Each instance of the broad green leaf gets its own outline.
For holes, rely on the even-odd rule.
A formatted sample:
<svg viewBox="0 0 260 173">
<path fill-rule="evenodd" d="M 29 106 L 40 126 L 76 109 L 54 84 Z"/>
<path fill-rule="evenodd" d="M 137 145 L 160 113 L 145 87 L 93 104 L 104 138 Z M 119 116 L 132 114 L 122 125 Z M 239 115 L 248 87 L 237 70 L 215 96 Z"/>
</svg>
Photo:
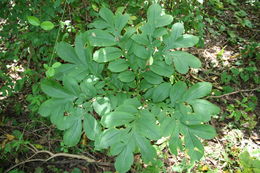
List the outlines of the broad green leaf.
<svg viewBox="0 0 260 173">
<path fill-rule="evenodd" d="M 108 68 L 110 71 L 115 72 L 121 72 L 126 70 L 127 68 L 128 70 L 128 65 L 126 61 L 127 60 L 122 59 L 118 59 L 118 60 L 113 61 L 109 63 Z"/>
<path fill-rule="evenodd" d="M 172 26 L 172 30 L 170 38 L 172 42 L 173 41 L 174 42 L 176 40 L 181 37 L 184 32 L 184 27 L 183 23 L 176 23 Z"/>
<path fill-rule="evenodd" d="M 135 115 L 131 114 L 127 112 L 121 112 L 117 111 L 119 112 L 112 112 L 107 114 L 102 117 L 102 123 L 103 123 L 105 127 L 111 127 L 124 125 L 135 119 Z M 125 111 L 127 111 L 126 109 Z"/>
<path fill-rule="evenodd" d="M 172 104 L 174 104 L 182 99 L 183 94 L 186 92 L 187 88 L 186 82 L 185 84 L 183 81 L 179 81 L 173 85 L 170 91 L 170 97 Z"/>
<path fill-rule="evenodd" d="M 87 38 L 86 31 L 85 33 L 81 33 L 76 36 L 75 43 L 75 51 L 77 55 L 79 60 L 85 65 L 88 65 L 90 62 L 91 53 L 93 53 L 88 49 L 86 48 Z"/>
<path fill-rule="evenodd" d="M 72 95 L 79 96 L 80 94 L 80 88 L 77 81 L 76 80 L 76 79 L 70 76 L 64 75 L 63 80 L 63 84 L 65 89 L 66 89 L 72 93 L 74 94 Z"/>
<path fill-rule="evenodd" d="M 114 15 L 110 9 L 104 7 L 103 6 L 99 12 L 99 14 L 101 17 L 102 18 L 109 24 L 112 26 L 114 25 Z"/>
<path fill-rule="evenodd" d="M 123 82 L 130 82 L 134 80 L 135 78 L 135 74 L 131 71 L 127 71 L 120 73 L 118 76 L 119 80 Z"/>
<path fill-rule="evenodd" d="M 153 24 L 151 25 L 157 28 L 158 27 L 160 27 L 168 25 L 173 21 L 173 17 L 170 15 L 162 15 L 162 9 L 159 4 L 155 4 L 151 5 L 148 9 L 147 16 L 148 20 L 148 24 L 149 23 Z"/>
<path fill-rule="evenodd" d="M 55 102 L 54 103 L 53 99 L 50 99 L 42 103 L 40 107 L 39 106 L 39 110 L 38 112 L 41 116 L 45 117 L 49 117 L 47 116 L 51 115 L 52 111 L 53 111 L 53 107 Z"/>
<path fill-rule="evenodd" d="M 133 147 L 130 147 L 132 146 L 128 144 L 130 143 L 126 144 L 124 148 L 120 154 L 116 157 L 115 163 L 115 167 L 117 171 L 117 172 L 121 173 L 125 173 L 130 169 L 132 164 L 133 164 L 134 158 L 134 156 L 132 152 L 133 152 Z"/>
<path fill-rule="evenodd" d="M 108 32 L 103 30 L 95 29 L 93 30 L 91 30 L 87 31 L 88 39 L 90 43 L 90 45 L 95 46 L 100 46 L 98 47 L 105 46 L 112 46 L 117 44 L 117 42 L 113 36 Z"/>
<path fill-rule="evenodd" d="M 142 75 L 146 81 L 152 84 L 160 84 L 163 80 L 164 79 L 160 76 L 151 71 L 148 71 L 142 74 Z"/>
<path fill-rule="evenodd" d="M 43 92 L 47 94 L 47 95 L 55 98 L 59 98 L 70 99 L 72 100 L 76 98 L 77 97 L 63 87 L 57 82 L 53 80 L 47 79 L 46 79 L 41 82 L 41 88 Z"/>
<path fill-rule="evenodd" d="M 196 100 L 192 100 L 187 103 L 191 104 L 193 108 L 195 113 L 199 116 L 198 119 L 199 119 L 203 122 L 205 122 L 209 121 L 212 115 L 215 115 L 219 113 L 220 112 L 220 108 L 206 100 L 200 99 L 194 99 Z"/>
<path fill-rule="evenodd" d="M 80 119 L 76 121 L 69 129 L 65 131 L 63 138 L 65 144 L 69 146 L 75 146 L 80 140 L 82 133 L 82 124 L 81 119 Z"/>
<path fill-rule="evenodd" d="M 154 88 L 152 98 L 154 102 L 160 102 L 164 101 L 167 97 L 169 97 L 171 86 L 171 84 L 169 83 L 163 83 Z"/>
<path fill-rule="evenodd" d="M 167 65 L 165 62 L 161 61 L 157 61 L 153 63 L 150 68 L 151 68 L 152 71 L 157 74 L 161 76 L 169 77 L 173 74 L 174 70 L 173 71 L 173 66 Z"/>
<path fill-rule="evenodd" d="M 133 50 L 135 55 L 138 57 L 143 58 L 141 59 L 146 59 L 150 58 L 150 54 L 148 49 L 143 46 L 139 45 L 135 44 L 137 45 L 135 45 Z"/>
<path fill-rule="evenodd" d="M 122 142 L 118 142 L 120 143 L 117 143 L 113 145 L 111 145 L 110 150 L 111 151 L 109 151 L 112 156 L 114 156 L 120 154 L 125 147 L 125 144 Z"/>
<path fill-rule="evenodd" d="M 141 103 L 139 100 L 139 98 L 135 98 L 137 97 L 133 98 L 129 98 L 123 101 L 125 102 L 122 104 L 126 105 L 130 105 L 136 107 L 134 108 L 138 108 L 143 105 Z"/>
<path fill-rule="evenodd" d="M 196 36 L 191 35 L 187 34 L 185 34 L 181 37 L 179 37 L 176 41 L 172 42 L 172 46 L 169 47 L 172 48 L 185 48 L 192 47 L 198 43 L 199 42 L 199 38 Z"/>
<path fill-rule="evenodd" d="M 202 125 L 192 125 L 188 126 L 189 129 L 191 133 L 193 133 L 195 135 L 204 139 L 211 139 L 215 137 L 216 136 L 216 132 L 214 128 L 212 126 L 204 124 L 200 124 Z"/>
<path fill-rule="evenodd" d="M 140 150 L 142 157 L 143 161 L 146 163 L 152 162 L 153 160 L 156 156 L 156 152 L 155 148 L 151 145 L 149 140 L 148 140 L 144 137 L 140 135 L 137 133 L 134 134 L 135 142 L 140 149 Z"/>
<path fill-rule="evenodd" d="M 159 128 L 156 124 L 156 120 L 154 115 L 146 110 L 142 110 L 141 112 L 140 110 L 140 115 L 139 119 L 137 119 L 134 123 L 137 133 L 141 134 L 141 135 L 153 140 L 156 140 L 160 138 L 161 136 L 159 129 Z"/>
<path fill-rule="evenodd" d="M 172 135 L 172 134 L 174 130 L 177 126 L 176 121 L 174 118 L 166 116 L 164 116 L 160 126 L 161 130 L 163 133 L 162 135 L 165 137 Z"/>
<path fill-rule="evenodd" d="M 33 16 L 27 16 L 27 18 L 28 22 L 34 26 L 39 26 L 40 25 L 40 21 L 37 17 Z"/>
<path fill-rule="evenodd" d="M 93 103 L 93 107 L 96 113 L 102 116 L 110 112 L 111 108 L 111 106 L 109 98 L 105 97 L 97 97 L 95 101 Z"/>
<path fill-rule="evenodd" d="M 138 113 L 138 112 L 137 108 L 133 105 L 132 104 L 128 104 L 124 103 L 124 104 L 119 106 L 114 110 L 121 112 L 123 112 L 127 110 L 128 113 L 134 114 Z"/>
<path fill-rule="evenodd" d="M 59 42 L 58 44 L 57 42 L 56 49 L 57 53 L 59 56 L 59 57 L 68 62 L 69 62 L 77 64 L 81 64 L 81 62 L 80 62 L 76 53 L 73 47 L 69 44 L 65 42 Z"/>
<path fill-rule="evenodd" d="M 93 84 L 94 83 L 89 82 L 86 80 L 80 84 L 80 87 L 82 91 L 87 97 L 91 98 L 96 96 L 97 94 L 97 90 Z"/>
<path fill-rule="evenodd" d="M 162 27 L 163 28 L 157 28 L 154 32 L 152 36 L 155 38 L 161 37 L 167 34 L 168 34 L 168 30 L 167 29 Z"/>
<path fill-rule="evenodd" d="M 109 129 L 108 129 L 102 132 L 102 134 L 100 134 L 100 139 L 95 142 L 97 142 L 96 147 L 103 149 L 107 148 L 112 145 L 116 144 L 124 139 L 123 137 L 125 137 L 127 133 L 127 131 L 125 130 L 119 130 L 115 128 L 111 128 Z"/>
<path fill-rule="evenodd" d="M 84 116 L 84 120 L 83 125 L 84 131 L 88 138 L 92 140 L 94 140 L 100 135 L 101 129 L 99 124 L 95 118 L 91 115 L 87 113 Z"/>
<path fill-rule="evenodd" d="M 64 105 L 60 107 L 57 107 L 55 111 L 52 112 L 54 112 L 51 117 L 51 122 L 56 125 L 56 127 L 60 130 L 66 130 L 70 128 L 77 120 L 81 119 L 82 111 L 82 109 L 74 109 L 69 112 L 65 112 L 67 113 L 67 116 L 64 116 L 65 110 L 66 105 Z"/>
<path fill-rule="evenodd" d="M 122 15 L 123 14 L 119 14 L 115 16 L 115 31 L 118 31 L 116 32 L 121 33 L 122 30 L 128 22 L 129 18 L 130 18 L 128 14 Z"/>
<path fill-rule="evenodd" d="M 101 19 L 98 19 L 96 20 L 92 23 L 89 24 L 89 27 L 92 28 L 93 27 L 97 29 L 104 29 L 110 27 L 110 25 L 105 21 Z"/>
<path fill-rule="evenodd" d="M 52 116 L 52 114 L 53 114 L 55 110 L 60 109 L 64 110 L 65 105 L 67 104 L 71 104 L 73 103 L 69 100 L 63 99 L 57 99 L 51 98 L 53 99 L 50 99 L 42 103 L 40 107 L 38 112 L 40 115 L 45 117 Z"/>
<path fill-rule="evenodd" d="M 186 149 L 190 157 L 192 162 L 195 161 L 197 161 L 201 159 L 204 154 L 204 150 L 203 146 L 198 138 L 191 133 L 188 128 L 183 128 L 184 141 Z"/>
<path fill-rule="evenodd" d="M 106 62 L 108 62 L 116 59 L 120 57 L 121 55 L 122 57 L 122 53 L 121 49 L 113 47 L 105 47 L 107 48 L 102 48 L 94 52 L 93 57 L 94 60 L 99 63 Z"/>
<path fill-rule="evenodd" d="M 201 63 L 199 59 L 191 54 L 187 53 L 188 52 L 178 51 L 173 51 L 175 52 L 170 52 L 170 53 L 166 55 L 166 58 L 171 60 L 166 60 L 166 62 L 173 61 L 176 69 L 179 73 L 184 74 L 188 72 L 189 68 L 189 67 L 194 68 L 199 68 L 201 67 Z"/>
<path fill-rule="evenodd" d="M 212 86 L 212 84 L 208 82 L 200 82 L 196 84 L 189 88 L 185 94 L 183 96 L 183 100 L 188 101 L 199 98 L 201 98 L 207 95 L 211 92 Z"/>
<path fill-rule="evenodd" d="M 48 30 L 52 30 L 54 28 L 54 24 L 52 22 L 48 21 L 45 21 L 41 23 L 40 26 L 41 28 L 48 31 Z"/>
<path fill-rule="evenodd" d="M 136 34 L 132 36 L 132 38 L 136 43 L 147 46 L 148 44 L 149 46 L 150 42 L 148 39 L 147 35 L 143 33 L 141 34 Z"/>
</svg>

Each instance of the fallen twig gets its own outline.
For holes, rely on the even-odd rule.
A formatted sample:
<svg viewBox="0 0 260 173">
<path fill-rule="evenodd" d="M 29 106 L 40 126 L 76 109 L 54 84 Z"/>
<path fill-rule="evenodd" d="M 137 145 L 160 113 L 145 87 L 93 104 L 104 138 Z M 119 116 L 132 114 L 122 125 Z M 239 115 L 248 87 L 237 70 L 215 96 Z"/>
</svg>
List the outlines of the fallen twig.
<svg viewBox="0 0 260 173">
<path fill-rule="evenodd" d="M 250 92 L 258 90 L 260 90 L 260 87 L 256 87 L 258 88 L 244 90 L 240 90 L 225 94 L 217 96 L 209 96 L 206 98 L 219 98 L 231 95 L 243 92 Z"/>
<path fill-rule="evenodd" d="M 20 162 L 6 170 L 5 173 L 6 173 L 20 165 L 30 162 L 34 162 L 38 161 L 43 162 L 47 162 L 52 159 L 58 157 L 65 157 L 77 159 L 84 160 L 89 163 L 93 163 L 97 164 L 101 163 L 101 165 L 105 165 L 104 162 L 99 162 L 84 155 L 80 155 L 65 153 L 55 153 L 55 154 L 47 150 L 37 150 L 34 146 L 30 145 L 32 147 L 31 150 L 32 151 L 35 153 L 24 161 Z M 41 153 L 45 153 L 49 155 L 50 156 L 46 159 L 32 159 L 32 158 Z"/>
</svg>

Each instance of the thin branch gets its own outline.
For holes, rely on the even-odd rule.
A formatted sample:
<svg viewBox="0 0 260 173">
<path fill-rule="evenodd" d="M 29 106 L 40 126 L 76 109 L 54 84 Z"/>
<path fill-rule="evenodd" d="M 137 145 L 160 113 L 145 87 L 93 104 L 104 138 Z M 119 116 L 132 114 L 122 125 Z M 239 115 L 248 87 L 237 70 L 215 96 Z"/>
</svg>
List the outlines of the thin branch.
<svg viewBox="0 0 260 173">
<path fill-rule="evenodd" d="M 260 87 L 259 87 L 252 89 L 240 90 L 225 94 L 217 96 L 209 96 L 206 98 L 219 98 L 227 96 L 232 95 L 243 92 L 250 92 L 258 90 L 260 90 Z"/>
<path fill-rule="evenodd" d="M 47 150 L 38 150 L 34 147 L 30 146 L 32 147 L 31 149 L 34 153 L 33 155 L 26 159 L 26 160 L 19 163 L 11 167 L 4 172 L 6 173 L 20 165 L 30 162 L 40 161 L 43 162 L 47 162 L 52 159 L 58 157 L 63 157 L 72 158 L 76 159 L 83 160 L 89 163 L 94 163 L 98 164 L 105 165 L 104 162 L 99 162 L 95 160 L 83 155 L 79 155 L 66 153 L 57 153 L 55 154 Z M 32 158 L 41 153 L 45 153 L 49 155 L 50 156 L 46 159 L 32 159 Z"/>
</svg>

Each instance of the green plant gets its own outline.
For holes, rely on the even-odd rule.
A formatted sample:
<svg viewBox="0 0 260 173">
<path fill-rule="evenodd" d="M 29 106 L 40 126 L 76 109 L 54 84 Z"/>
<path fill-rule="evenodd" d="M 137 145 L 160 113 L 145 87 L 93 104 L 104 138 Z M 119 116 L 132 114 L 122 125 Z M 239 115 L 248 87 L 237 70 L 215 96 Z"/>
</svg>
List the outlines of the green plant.
<svg viewBox="0 0 260 173">
<path fill-rule="evenodd" d="M 238 124 L 249 128 L 252 129 L 256 126 L 257 122 L 256 119 L 256 115 L 252 112 L 255 110 L 257 103 L 257 97 L 253 96 L 255 97 L 244 97 L 241 101 L 236 99 L 234 104 L 230 104 L 227 106 L 227 110 L 229 113 L 228 117 L 230 118 L 234 118 L 236 121 L 240 123 Z"/>
<path fill-rule="evenodd" d="M 244 151 L 244 152 L 240 154 L 239 158 L 239 162 L 242 168 L 242 173 L 259 173 L 260 171 L 260 162 L 259 158 L 254 157 L 250 156 L 249 152 L 248 151 Z M 253 151 L 258 153 L 258 157 L 260 153 L 260 151 L 259 150 L 255 150 L 257 151 Z"/>
<path fill-rule="evenodd" d="M 151 142 L 164 137 L 169 137 L 167 143 L 172 153 L 176 155 L 178 149 L 187 151 L 192 162 L 200 159 L 203 155 L 204 149 L 198 137 L 211 140 L 216 134 L 215 129 L 206 123 L 211 119 L 211 115 L 219 113 L 219 108 L 206 100 L 200 99 L 211 92 L 212 86 L 209 82 L 201 82 L 189 87 L 182 81 L 173 83 L 175 74 L 186 74 L 190 68 L 199 68 L 201 64 L 200 60 L 191 54 L 175 49 L 191 47 L 198 43 L 198 37 L 184 33 L 184 27 L 182 23 L 175 23 L 170 30 L 165 27 L 173 22 L 172 16 L 163 13 L 161 8 L 158 4 L 154 4 L 148 8 L 147 16 L 148 20 L 138 27 L 126 25 L 130 19 L 128 14 L 119 13 L 113 14 L 108 8 L 102 8 L 99 12 L 100 17 L 90 25 L 95 28 L 78 34 L 75 41 L 75 48 L 64 42 L 58 43 L 56 47 L 57 54 L 66 62 L 56 69 L 54 77 L 45 78 L 41 83 L 42 91 L 51 97 L 40 106 L 39 113 L 45 117 L 50 117 L 51 122 L 60 130 L 65 130 L 63 140 L 66 145 L 73 146 L 79 142 L 83 131 L 88 138 L 95 141 L 95 150 L 109 149 L 109 154 L 116 156 L 115 167 L 118 172 L 127 172 L 133 163 L 135 153 L 141 153 L 143 161 L 148 164 L 156 159 L 156 151 Z"/>
</svg>

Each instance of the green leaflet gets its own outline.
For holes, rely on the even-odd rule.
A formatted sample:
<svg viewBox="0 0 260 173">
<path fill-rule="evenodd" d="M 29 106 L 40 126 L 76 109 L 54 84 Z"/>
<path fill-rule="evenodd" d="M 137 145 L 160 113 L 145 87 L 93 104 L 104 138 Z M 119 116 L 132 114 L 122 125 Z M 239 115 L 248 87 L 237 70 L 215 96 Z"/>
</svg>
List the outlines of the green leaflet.
<svg viewBox="0 0 260 173">
<path fill-rule="evenodd" d="M 170 52 L 165 55 L 165 60 L 167 64 L 172 64 L 173 61 L 175 66 L 175 67 L 178 72 L 182 74 L 188 73 L 189 67 L 194 68 L 199 68 L 201 67 L 201 63 L 199 59 L 192 55 L 186 52 L 180 51 L 173 51 L 175 52 Z"/>
<path fill-rule="evenodd" d="M 183 81 L 178 81 L 177 83 L 173 85 L 170 91 L 170 97 L 172 104 L 174 104 L 179 101 L 182 100 L 182 97 L 185 92 L 186 92 L 187 88 L 187 87 L 186 83 L 182 82 Z"/>
<path fill-rule="evenodd" d="M 72 93 L 64 88 L 57 82 L 53 80 L 47 79 L 46 79 L 41 82 L 41 88 L 43 92 L 52 97 L 56 98 L 60 98 L 72 100 L 76 98 L 76 96 Z"/>
<path fill-rule="evenodd" d="M 194 99 L 196 100 L 192 100 L 188 102 L 188 103 L 192 105 L 193 108 L 195 113 L 196 113 L 198 117 L 199 115 L 198 119 L 199 119 L 203 122 L 208 122 L 213 114 L 214 115 L 215 115 L 219 113 L 220 112 L 220 108 L 206 100 L 200 99 Z"/>
<path fill-rule="evenodd" d="M 102 122 L 105 127 L 109 127 L 120 126 L 128 123 L 132 121 L 132 119 L 133 121 L 135 117 L 134 115 L 127 112 L 112 112 L 108 114 L 107 114 L 102 117 Z"/>
<path fill-rule="evenodd" d="M 154 88 L 152 96 L 153 102 L 160 102 L 164 101 L 167 97 L 169 97 L 171 86 L 171 84 L 169 83 L 162 83 L 159 85 L 155 88 Z"/>
<path fill-rule="evenodd" d="M 97 97 L 93 103 L 93 107 L 96 113 L 97 113 L 102 116 L 110 112 L 111 108 L 111 106 L 109 98 L 105 97 Z"/>
<path fill-rule="evenodd" d="M 139 111 L 139 116 L 133 124 L 135 128 L 136 131 L 143 136 L 153 140 L 158 140 L 161 136 L 159 129 L 159 128 L 156 124 L 156 120 L 154 115 L 148 111 L 146 110 L 142 110 L 144 111 Z"/>
<path fill-rule="evenodd" d="M 136 145 L 140 148 L 141 156 L 142 154 L 142 159 L 143 159 L 145 163 L 149 163 L 149 162 L 153 161 L 153 160 L 156 156 L 156 151 L 154 147 L 150 144 L 149 140 L 148 140 L 142 136 L 137 133 L 134 133 L 134 137 Z"/>
<path fill-rule="evenodd" d="M 84 120 L 83 125 L 84 131 L 88 138 L 92 140 L 95 140 L 99 136 L 101 132 L 101 128 L 99 124 L 95 118 L 91 115 L 87 113 L 84 116 Z"/>
<path fill-rule="evenodd" d="M 115 165 L 116 171 L 117 169 L 120 173 L 124 173 L 126 172 L 130 169 L 132 164 L 133 164 L 134 158 L 133 152 L 134 148 L 132 144 L 132 142 L 125 144 L 125 146 L 121 152 L 116 158 Z"/>
<path fill-rule="evenodd" d="M 138 57 L 140 57 L 142 59 L 146 59 L 150 58 L 150 51 L 149 53 L 150 50 L 149 49 L 144 47 L 144 46 L 139 45 L 135 45 L 133 50 L 135 55 Z"/>
<path fill-rule="evenodd" d="M 215 137 L 216 136 L 216 132 L 214 128 L 212 126 L 204 124 L 200 124 L 202 125 L 192 125 L 188 126 L 191 133 L 193 133 L 193 134 L 198 136 L 204 139 L 211 139 Z"/>
<path fill-rule="evenodd" d="M 128 21 L 130 17 L 128 14 L 122 15 L 123 14 L 120 14 L 116 15 L 114 19 L 115 21 L 115 31 L 119 32 L 118 33 L 118 34 L 121 33 L 122 30 L 128 22 Z"/>
<path fill-rule="evenodd" d="M 81 33 L 76 36 L 75 43 L 75 51 L 78 56 L 78 58 L 82 64 L 87 65 L 91 62 L 90 61 L 92 54 L 91 56 L 91 51 L 90 49 L 86 47 L 87 39 L 87 33 L 85 32 L 83 33 Z"/>
<path fill-rule="evenodd" d="M 162 10 L 160 6 L 158 4 L 154 4 L 150 6 L 147 13 L 148 23 L 150 23 L 154 28 L 155 26 L 155 28 L 164 26 L 168 25 L 173 21 L 173 17 L 170 15 L 160 15 L 162 14 Z"/>
<path fill-rule="evenodd" d="M 40 26 L 42 29 L 47 30 L 45 31 L 52 30 L 54 28 L 54 24 L 52 22 L 48 21 L 45 21 L 41 23 Z"/>
<path fill-rule="evenodd" d="M 183 36 L 179 38 L 174 42 L 172 44 L 170 47 L 171 48 L 185 48 L 192 47 L 198 43 L 199 42 L 199 38 L 195 36 L 187 34 L 184 34 Z"/>
<path fill-rule="evenodd" d="M 128 70 L 128 65 L 126 61 L 123 59 L 119 59 L 114 61 L 113 61 L 109 63 L 108 68 L 110 71 L 115 72 L 121 72 L 126 70 L 127 68 Z"/>
<path fill-rule="evenodd" d="M 183 100 L 188 101 L 199 98 L 201 98 L 207 95 L 211 92 L 212 86 L 212 84 L 208 82 L 200 82 L 194 85 L 190 88 L 187 91 L 183 96 Z"/>
<path fill-rule="evenodd" d="M 125 71 L 121 73 L 118 75 L 119 80 L 123 82 L 130 82 L 134 80 L 135 78 L 135 74 L 131 71 Z"/>
<path fill-rule="evenodd" d="M 68 62 L 74 63 L 76 64 L 80 64 L 80 60 L 79 60 L 77 55 L 73 47 L 67 43 L 63 42 L 59 42 L 61 43 L 57 43 L 56 48 L 57 53 L 59 56 L 59 57 Z"/>
<path fill-rule="evenodd" d="M 27 18 L 28 22 L 34 26 L 39 26 L 40 25 L 40 21 L 37 17 L 33 16 L 27 16 Z"/>
<path fill-rule="evenodd" d="M 137 43 L 143 45 L 149 45 L 150 43 L 150 42 L 146 34 L 142 33 L 143 34 L 136 34 L 132 36 L 132 39 Z"/>
<path fill-rule="evenodd" d="M 121 55 L 122 57 L 122 53 L 120 49 L 119 48 L 111 47 L 105 47 L 107 48 L 102 48 L 94 52 L 93 57 L 94 60 L 99 63 L 106 62 L 108 62 L 116 59 L 120 57 Z"/>
<path fill-rule="evenodd" d="M 181 37 L 184 32 L 184 27 L 183 23 L 176 23 L 172 26 L 172 30 L 170 38 L 172 40 L 170 41 L 174 41 Z"/>
<path fill-rule="evenodd" d="M 104 7 L 100 9 L 99 13 L 100 17 L 104 19 L 106 22 L 112 26 L 114 25 L 114 15 L 111 10 L 110 10 L 107 8 Z"/>
<path fill-rule="evenodd" d="M 157 61 L 153 63 L 150 68 L 151 68 L 152 71 L 157 74 L 161 76 L 170 77 L 173 73 L 174 71 L 172 66 L 166 64 L 165 62 L 161 61 Z"/>
<path fill-rule="evenodd" d="M 72 127 L 65 131 L 63 139 L 65 144 L 69 146 L 75 146 L 80 140 L 82 133 L 82 124 L 81 119 L 78 119 L 72 126 Z"/>
<path fill-rule="evenodd" d="M 204 154 L 204 149 L 200 141 L 197 137 L 193 135 L 187 127 L 183 127 L 182 129 L 184 137 L 184 141 L 186 149 L 190 157 L 192 162 L 197 161 L 195 160 L 200 160 Z"/>
<path fill-rule="evenodd" d="M 126 129 L 123 129 L 119 130 L 115 128 L 112 128 L 105 130 L 101 133 L 99 137 L 96 141 L 96 142 L 95 146 L 99 149 L 108 148 L 108 147 L 118 143 L 125 140 L 125 138 L 128 132 Z"/>
<path fill-rule="evenodd" d="M 103 30 L 95 29 L 93 30 L 91 30 L 87 31 L 87 34 L 88 40 L 90 43 L 90 45 L 95 46 L 100 46 L 98 47 L 105 46 L 112 46 L 117 44 L 116 39 L 108 32 Z"/>
<path fill-rule="evenodd" d="M 160 84 L 163 80 L 164 79 L 160 76 L 151 71 L 148 71 L 142 74 L 144 78 L 148 83 L 155 84 Z"/>
</svg>

